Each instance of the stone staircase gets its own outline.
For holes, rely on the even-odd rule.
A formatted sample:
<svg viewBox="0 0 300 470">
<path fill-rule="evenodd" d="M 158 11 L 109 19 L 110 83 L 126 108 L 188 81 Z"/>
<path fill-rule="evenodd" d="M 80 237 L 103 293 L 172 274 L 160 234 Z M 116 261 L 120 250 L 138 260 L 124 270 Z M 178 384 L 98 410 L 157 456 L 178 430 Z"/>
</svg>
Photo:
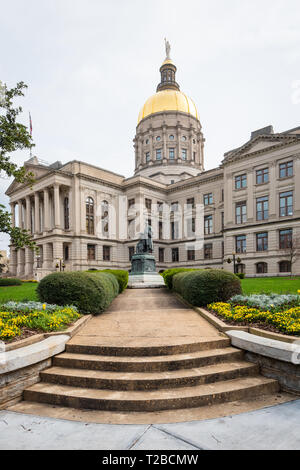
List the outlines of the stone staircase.
<svg viewBox="0 0 300 470">
<path fill-rule="evenodd" d="M 120 415 L 122 422 L 136 422 L 130 418 L 137 414 L 144 416 L 148 413 L 146 422 L 155 422 L 154 414 L 171 413 L 170 420 L 176 421 L 178 413 L 185 419 L 189 410 L 202 410 L 209 407 L 219 407 L 232 402 L 237 402 L 243 405 L 244 401 L 272 397 L 265 406 L 274 401 L 279 388 L 278 381 L 260 376 L 257 365 L 245 361 L 243 351 L 230 346 L 230 339 L 204 320 L 165 289 L 131 289 L 121 294 L 104 314 L 95 317 L 67 343 L 65 352 L 54 357 L 52 367 L 40 373 L 40 381 L 24 391 L 24 401 L 16 406 L 16 411 L 50 415 L 54 405 L 61 410 L 60 416 L 68 416 L 67 409 L 77 410 L 72 413 L 72 420 L 83 411 L 91 410 L 95 413 L 110 413 L 109 421 L 114 413 Z"/>
<path fill-rule="evenodd" d="M 260 395 L 278 392 L 278 383 L 274 380 L 259 376 L 258 366 L 243 360 L 243 352 L 229 346 L 229 339 L 220 339 L 217 345 L 216 341 L 199 343 L 197 351 L 192 343 L 191 351 L 179 352 L 182 346 L 168 354 L 167 350 L 163 355 L 160 347 L 156 356 L 153 346 L 149 351 L 151 355 L 145 355 L 145 347 L 141 356 L 137 355 L 138 351 L 132 356 L 124 356 L 121 349 L 118 355 L 106 348 L 105 355 L 89 346 L 67 344 L 66 352 L 55 357 L 53 367 L 40 373 L 41 381 L 24 391 L 24 399 L 28 401 L 78 408 L 125 412 L 147 412 L 197 407 L 238 400 Z M 186 344 L 184 349 L 189 349 Z"/>
</svg>

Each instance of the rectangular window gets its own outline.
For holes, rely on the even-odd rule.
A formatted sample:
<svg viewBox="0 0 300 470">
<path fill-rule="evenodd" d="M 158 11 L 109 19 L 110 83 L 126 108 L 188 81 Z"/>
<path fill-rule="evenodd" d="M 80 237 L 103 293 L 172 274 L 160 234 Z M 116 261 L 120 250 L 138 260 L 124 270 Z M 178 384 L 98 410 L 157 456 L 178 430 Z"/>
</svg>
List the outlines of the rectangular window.
<svg viewBox="0 0 300 470">
<path fill-rule="evenodd" d="M 152 219 L 150 218 L 147 219 L 147 224 L 150 226 L 152 226 Z"/>
<path fill-rule="evenodd" d="M 128 209 L 129 209 L 135 206 L 135 199 L 132 199 L 128 200 Z"/>
<path fill-rule="evenodd" d="M 195 218 L 191 218 L 187 219 L 187 237 L 191 237 L 195 236 Z"/>
<path fill-rule="evenodd" d="M 213 220 L 212 215 L 209 215 L 204 217 L 204 233 L 207 234 L 211 234 L 213 231 Z"/>
<path fill-rule="evenodd" d="M 110 261 L 110 253 L 111 247 L 109 246 L 103 246 L 103 260 L 106 261 Z"/>
<path fill-rule="evenodd" d="M 196 159 L 196 152 L 193 152 L 193 161 L 197 160 Z"/>
<path fill-rule="evenodd" d="M 212 243 L 208 243 L 210 244 L 204 244 L 204 259 L 212 259 L 213 255 L 213 247 Z"/>
<path fill-rule="evenodd" d="M 207 193 L 209 194 L 205 194 L 204 197 L 204 205 L 209 205 L 213 203 L 213 194 L 211 193 Z"/>
<path fill-rule="evenodd" d="M 241 224 L 246 222 L 247 220 L 247 208 L 246 201 L 244 201 L 236 203 L 235 213 L 236 219 L 236 224 Z"/>
<path fill-rule="evenodd" d="M 188 198 L 187 201 L 187 208 L 188 210 L 196 208 L 195 207 L 195 199 L 193 198 Z"/>
<path fill-rule="evenodd" d="M 235 177 L 235 189 L 239 189 L 246 188 L 247 186 L 247 176 L 246 174 L 242 174 Z"/>
<path fill-rule="evenodd" d="M 132 246 L 128 248 L 129 254 L 129 261 L 131 261 L 132 257 L 135 253 L 135 248 L 136 247 Z"/>
<path fill-rule="evenodd" d="M 64 248 L 64 260 L 67 261 L 69 260 L 69 245 L 65 245 Z"/>
<path fill-rule="evenodd" d="M 96 258 L 96 245 L 94 245 L 88 244 L 87 247 L 87 259 L 90 260 L 95 260 Z"/>
<path fill-rule="evenodd" d="M 182 149 L 182 160 L 186 160 L 187 158 L 187 149 Z"/>
<path fill-rule="evenodd" d="M 159 232 L 158 237 L 160 240 L 163 239 L 163 222 L 161 221 L 160 220 L 158 226 L 158 230 Z"/>
<path fill-rule="evenodd" d="M 280 230 L 279 233 L 279 248 L 282 249 L 288 249 L 291 247 L 292 239 L 292 229 L 287 229 L 285 230 Z"/>
<path fill-rule="evenodd" d="M 224 202 L 224 189 L 222 189 L 221 192 L 221 202 Z"/>
<path fill-rule="evenodd" d="M 177 212 L 178 210 L 178 202 L 174 202 L 170 204 L 172 205 L 171 206 L 170 208 L 171 212 Z"/>
<path fill-rule="evenodd" d="M 236 252 L 239 253 L 245 253 L 246 251 L 246 235 L 238 235 L 240 236 L 236 236 Z"/>
<path fill-rule="evenodd" d="M 256 199 L 256 217 L 257 221 L 264 220 L 268 220 L 269 204 L 268 196 L 265 197 L 261 197 Z"/>
<path fill-rule="evenodd" d="M 265 169 L 260 169 L 256 171 L 256 184 L 261 184 L 269 182 L 269 169 L 267 168 L 263 168 Z"/>
<path fill-rule="evenodd" d="M 190 261 L 194 261 L 195 259 L 195 249 L 193 248 L 189 248 L 187 251 L 187 260 Z"/>
<path fill-rule="evenodd" d="M 221 229 L 224 230 L 224 212 L 221 212 Z"/>
<path fill-rule="evenodd" d="M 287 192 L 280 193 L 279 199 L 280 197 L 280 216 L 289 216 L 293 215 L 293 192 L 291 191 Z"/>
<path fill-rule="evenodd" d="M 162 149 L 157 149 L 156 152 L 156 160 L 161 160 L 162 158 Z"/>
<path fill-rule="evenodd" d="M 171 238 L 172 240 L 180 238 L 179 237 L 179 226 L 178 221 L 171 221 Z"/>
<path fill-rule="evenodd" d="M 152 206 L 152 200 L 147 198 L 145 200 L 145 206 L 148 212 L 151 212 Z"/>
<path fill-rule="evenodd" d="M 293 161 L 288 161 L 290 162 L 285 162 L 279 165 L 279 177 L 282 178 L 289 177 L 293 176 Z"/>
<path fill-rule="evenodd" d="M 259 251 L 267 251 L 268 249 L 268 233 L 266 232 L 262 233 L 260 233 L 256 234 L 256 250 Z"/>
<path fill-rule="evenodd" d="M 173 148 L 169 148 L 169 159 L 174 160 L 175 156 L 175 149 Z"/>
<path fill-rule="evenodd" d="M 150 152 L 146 152 L 145 156 L 146 154 L 146 162 L 149 162 L 150 160 Z"/>
<path fill-rule="evenodd" d="M 159 212 L 163 212 L 163 202 L 157 202 L 157 211 Z"/>
<path fill-rule="evenodd" d="M 172 262 L 178 262 L 179 260 L 179 249 L 177 248 L 172 248 Z"/>
<path fill-rule="evenodd" d="M 164 262 L 164 248 L 159 247 L 159 262 Z"/>
</svg>

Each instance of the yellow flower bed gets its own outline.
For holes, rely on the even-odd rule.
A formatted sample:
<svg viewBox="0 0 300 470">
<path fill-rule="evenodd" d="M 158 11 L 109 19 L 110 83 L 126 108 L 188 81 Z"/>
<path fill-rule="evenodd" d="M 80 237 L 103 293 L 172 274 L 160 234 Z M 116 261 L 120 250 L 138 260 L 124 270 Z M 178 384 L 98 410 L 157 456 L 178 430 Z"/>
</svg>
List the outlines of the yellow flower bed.
<svg viewBox="0 0 300 470">
<path fill-rule="evenodd" d="M 81 317 L 81 315 L 73 309 L 69 307 L 61 308 L 53 312 L 46 311 L 43 306 L 43 311 L 35 311 L 27 313 L 17 313 L 6 311 L 0 311 L 0 340 L 5 341 L 9 341 L 22 334 L 22 328 L 26 328 L 31 330 L 44 331 L 56 331 L 64 329 L 69 324 Z"/>
<path fill-rule="evenodd" d="M 245 306 L 233 306 L 228 303 L 218 302 L 207 305 L 207 308 L 214 313 L 222 317 L 226 320 L 243 323 L 259 323 L 267 325 L 271 325 L 281 332 L 288 334 L 300 336 L 300 307 L 295 307 L 279 312 L 262 311 L 256 308 L 252 308 Z"/>
</svg>

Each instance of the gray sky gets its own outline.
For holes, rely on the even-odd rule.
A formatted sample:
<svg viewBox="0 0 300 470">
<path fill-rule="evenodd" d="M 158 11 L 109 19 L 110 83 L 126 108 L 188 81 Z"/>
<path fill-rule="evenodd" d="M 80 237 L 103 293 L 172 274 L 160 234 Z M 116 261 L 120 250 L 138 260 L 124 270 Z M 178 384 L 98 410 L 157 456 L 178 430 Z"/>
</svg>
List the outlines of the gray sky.
<svg viewBox="0 0 300 470">
<path fill-rule="evenodd" d="M 20 101 L 24 111 L 22 121 L 28 126 L 28 112 L 31 112 L 36 156 L 48 162 L 79 159 L 128 176 L 133 175 L 134 165 L 133 139 L 139 111 L 146 99 L 155 92 L 159 79 L 159 68 L 164 58 L 164 36 L 171 42 L 171 56 L 177 67 L 177 80 L 183 91 L 192 97 L 198 109 L 205 139 L 205 170 L 219 165 L 225 152 L 246 142 L 252 130 L 272 124 L 275 131 L 280 132 L 300 125 L 300 0 L 137 0 L 0 0 L 0 42 L 1 46 L 0 79 L 10 87 L 22 80 L 29 86 L 25 98 Z M 10 181 L 0 180 L 1 202 L 7 204 L 8 200 L 4 193 Z M 14 160 L 20 164 L 29 157 L 27 151 L 14 156 Z M 6 248 L 7 238 L 0 233 L 0 249 Z"/>
</svg>

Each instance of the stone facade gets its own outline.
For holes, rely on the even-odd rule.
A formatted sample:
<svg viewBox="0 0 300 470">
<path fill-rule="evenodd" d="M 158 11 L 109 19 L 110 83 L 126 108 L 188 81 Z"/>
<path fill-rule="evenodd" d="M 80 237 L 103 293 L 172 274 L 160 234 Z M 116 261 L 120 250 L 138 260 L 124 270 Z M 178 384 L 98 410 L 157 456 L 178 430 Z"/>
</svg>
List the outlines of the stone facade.
<svg viewBox="0 0 300 470">
<path fill-rule="evenodd" d="M 78 270 L 110 268 L 130 269 L 130 259 L 146 221 L 151 224 L 154 232 L 154 253 L 158 270 L 176 266 L 213 267 L 244 272 L 249 276 L 289 275 L 292 268 L 293 274 L 300 274 L 300 255 L 291 259 L 290 242 L 300 237 L 300 127 L 280 133 L 274 133 L 272 127 L 253 132 L 249 141 L 237 149 L 227 152 L 218 168 L 204 172 L 204 140 L 197 111 L 191 109 L 191 100 L 179 91 L 179 86 L 175 81 L 175 66 L 170 87 L 162 81 L 168 76 L 163 74 L 170 65 L 168 60 L 161 68 L 162 80 L 151 106 L 156 111 L 140 118 L 134 139 L 136 175 L 128 178 L 80 161 L 71 161 L 64 165 L 58 162 L 49 166 L 44 165 L 35 157 L 24 163 L 35 175 L 36 181 L 32 189 L 14 181 L 6 192 L 10 199 L 13 223 L 30 231 L 40 250 L 38 256 L 28 248 L 17 250 L 11 245 L 10 273 L 19 277 L 40 279 L 50 272 L 61 270 Z M 174 98 L 178 105 L 173 106 Z"/>
</svg>

